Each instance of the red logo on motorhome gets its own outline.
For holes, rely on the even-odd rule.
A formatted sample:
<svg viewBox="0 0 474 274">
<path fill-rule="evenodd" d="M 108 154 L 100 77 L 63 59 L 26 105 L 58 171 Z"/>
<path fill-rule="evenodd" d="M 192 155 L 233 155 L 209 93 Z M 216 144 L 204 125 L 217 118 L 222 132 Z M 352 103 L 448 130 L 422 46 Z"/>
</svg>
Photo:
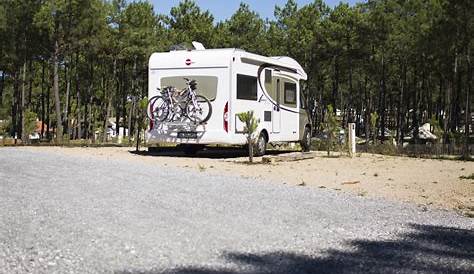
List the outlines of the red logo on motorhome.
<svg viewBox="0 0 474 274">
<path fill-rule="evenodd" d="M 185 64 L 188 66 L 192 64 L 192 63 L 191 59 L 186 59 Z"/>
</svg>

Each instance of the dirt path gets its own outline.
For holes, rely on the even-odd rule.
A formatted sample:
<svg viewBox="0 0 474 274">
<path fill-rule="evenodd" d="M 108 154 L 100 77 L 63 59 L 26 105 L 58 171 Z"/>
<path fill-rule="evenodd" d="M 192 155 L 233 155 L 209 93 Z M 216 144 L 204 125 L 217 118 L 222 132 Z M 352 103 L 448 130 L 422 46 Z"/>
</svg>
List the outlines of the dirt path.
<svg viewBox="0 0 474 274">
<path fill-rule="evenodd" d="M 194 157 L 186 157 L 179 152 L 173 151 L 158 154 L 140 153 L 131 153 L 131 148 L 70 148 L 48 147 L 32 147 L 26 149 L 41 150 L 69 154 L 80 154 L 93 157 L 125 158 L 149 162 L 162 166 L 170 166 L 197 169 L 203 172 L 231 174 L 249 178 L 262 178 L 279 183 L 324 188 L 353 193 L 360 196 L 381 197 L 388 199 L 414 203 L 421 205 L 460 210 L 467 215 L 474 215 L 474 180 L 460 179 L 459 176 L 468 176 L 474 173 L 474 162 L 467 162 L 448 160 L 435 160 L 365 154 L 360 154 L 353 158 L 345 157 L 331 158 L 325 157 L 325 153 L 319 152 L 313 152 L 315 158 L 298 161 L 249 165 L 244 162 L 248 159 L 242 156 L 242 152 L 222 152 L 218 150 L 201 153 Z M 256 162 L 261 162 L 261 158 L 256 158 Z"/>
</svg>

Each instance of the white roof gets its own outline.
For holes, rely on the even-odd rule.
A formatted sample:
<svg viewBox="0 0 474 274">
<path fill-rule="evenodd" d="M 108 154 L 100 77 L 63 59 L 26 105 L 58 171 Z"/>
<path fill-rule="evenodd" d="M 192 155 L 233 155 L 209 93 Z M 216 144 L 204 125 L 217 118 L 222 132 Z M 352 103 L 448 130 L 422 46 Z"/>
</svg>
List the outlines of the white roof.
<svg viewBox="0 0 474 274">
<path fill-rule="evenodd" d="M 267 57 L 247 52 L 243 50 L 232 48 L 228 49 L 211 49 L 186 51 L 186 50 L 166 52 L 154 53 L 150 56 L 149 63 L 149 69 L 166 69 L 189 68 L 194 68 L 198 67 L 202 68 L 221 67 L 229 67 L 232 61 L 232 58 L 238 56 L 253 60 L 259 63 L 266 63 L 295 70 L 300 75 L 302 79 L 307 80 L 307 75 L 299 63 L 295 60 L 289 57 L 284 56 L 272 57 Z"/>
</svg>

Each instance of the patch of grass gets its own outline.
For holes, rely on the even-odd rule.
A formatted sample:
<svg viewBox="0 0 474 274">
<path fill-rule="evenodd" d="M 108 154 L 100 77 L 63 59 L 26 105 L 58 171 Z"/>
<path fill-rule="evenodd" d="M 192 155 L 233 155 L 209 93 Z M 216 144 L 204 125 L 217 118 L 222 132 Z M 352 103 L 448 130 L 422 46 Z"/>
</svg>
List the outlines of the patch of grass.
<svg viewBox="0 0 474 274">
<path fill-rule="evenodd" d="M 460 176 L 459 179 L 472 180 L 474 180 L 474 173 L 471 174 L 466 176 L 464 175 Z"/>
<path fill-rule="evenodd" d="M 199 164 L 198 163 L 198 168 L 200 172 L 202 172 L 206 171 L 207 167 L 206 169 L 206 166 Z"/>
</svg>

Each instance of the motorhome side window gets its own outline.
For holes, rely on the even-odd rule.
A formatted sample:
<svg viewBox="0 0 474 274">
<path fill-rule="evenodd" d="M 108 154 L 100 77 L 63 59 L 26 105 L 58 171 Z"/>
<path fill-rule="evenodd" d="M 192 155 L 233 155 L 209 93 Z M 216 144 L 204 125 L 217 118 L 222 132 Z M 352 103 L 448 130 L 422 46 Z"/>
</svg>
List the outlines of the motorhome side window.
<svg viewBox="0 0 474 274">
<path fill-rule="evenodd" d="M 296 84 L 294 83 L 285 82 L 284 85 L 284 102 L 285 104 L 296 105 Z"/>
<path fill-rule="evenodd" d="M 271 84 L 272 82 L 272 71 L 270 69 L 266 69 L 265 72 L 265 83 L 267 84 Z"/>
<path fill-rule="evenodd" d="M 257 79 L 256 77 L 239 74 L 237 74 L 237 99 L 250 100 L 257 100 Z"/>
</svg>

